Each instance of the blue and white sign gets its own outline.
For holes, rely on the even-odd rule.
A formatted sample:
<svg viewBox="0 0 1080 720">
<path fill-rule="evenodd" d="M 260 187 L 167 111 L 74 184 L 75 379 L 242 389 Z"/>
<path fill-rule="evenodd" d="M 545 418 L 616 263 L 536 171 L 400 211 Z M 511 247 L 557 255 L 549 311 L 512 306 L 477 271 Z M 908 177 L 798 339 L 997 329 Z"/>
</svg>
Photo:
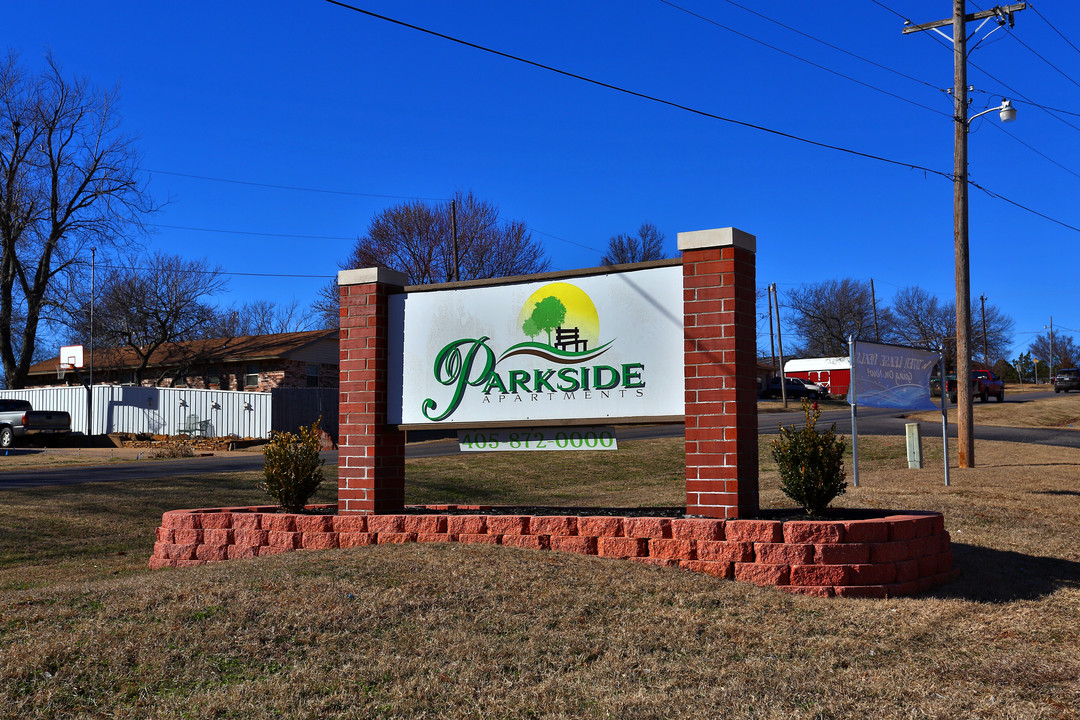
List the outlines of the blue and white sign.
<svg viewBox="0 0 1080 720">
<path fill-rule="evenodd" d="M 929 388 L 930 375 L 940 359 L 939 353 L 902 346 L 857 342 L 854 346 L 851 362 L 851 382 L 848 393 L 848 403 L 872 407 L 919 410 L 933 410 L 938 408 L 931 399 Z"/>
</svg>

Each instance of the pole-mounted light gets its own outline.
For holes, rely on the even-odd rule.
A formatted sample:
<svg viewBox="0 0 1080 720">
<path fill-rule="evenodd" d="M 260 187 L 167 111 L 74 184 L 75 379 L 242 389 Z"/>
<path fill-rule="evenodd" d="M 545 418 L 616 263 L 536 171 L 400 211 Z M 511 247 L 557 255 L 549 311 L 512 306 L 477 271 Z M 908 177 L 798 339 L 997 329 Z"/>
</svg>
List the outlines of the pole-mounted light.
<svg viewBox="0 0 1080 720">
<path fill-rule="evenodd" d="M 995 111 L 999 111 L 999 116 L 1002 122 L 1006 123 L 1014 121 L 1017 116 L 1017 110 L 1008 99 L 1003 99 L 1002 104 L 997 107 L 988 109 L 974 115 L 968 119 L 966 124 L 969 128 L 972 121 L 982 116 Z"/>
</svg>

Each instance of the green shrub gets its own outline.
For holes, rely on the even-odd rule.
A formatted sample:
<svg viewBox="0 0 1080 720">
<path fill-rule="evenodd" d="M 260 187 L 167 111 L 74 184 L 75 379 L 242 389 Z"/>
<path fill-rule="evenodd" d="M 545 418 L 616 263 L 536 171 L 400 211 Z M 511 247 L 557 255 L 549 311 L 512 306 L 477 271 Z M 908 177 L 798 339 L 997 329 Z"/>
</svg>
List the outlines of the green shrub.
<svg viewBox="0 0 1080 720">
<path fill-rule="evenodd" d="M 772 455 L 778 466 L 781 482 L 781 490 L 809 514 L 816 516 L 822 516 L 831 501 L 846 491 L 845 473 L 843 463 L 844 441 L 835 434 L 835 423 L 828 432 L 818 432 L 815 426 L 821 412 L 817 403 L 803 399 L 802 404 L 806 420 L 806 427 L 799 429 L 780 426 L 780 436 L 772 442 Z"/>
<path fill-rule="evenodd" d="M 264 450 L 265 466 L 265 480 L 257 485 L 289 512 L 302 512 L 324 479 L 321 468 L 324 463 L 320 456 L 319 420 L 308 427 L 301 427 L 296 434 L 286 432 L 274 433 Z"/>
</svg>

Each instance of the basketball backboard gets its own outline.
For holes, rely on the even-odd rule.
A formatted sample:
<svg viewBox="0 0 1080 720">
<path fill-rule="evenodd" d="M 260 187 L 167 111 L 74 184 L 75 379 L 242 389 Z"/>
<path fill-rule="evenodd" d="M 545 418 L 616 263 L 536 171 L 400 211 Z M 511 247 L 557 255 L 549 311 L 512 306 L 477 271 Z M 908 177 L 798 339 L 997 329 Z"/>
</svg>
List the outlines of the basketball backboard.
<svg viewBox="0 0 1080 720">
<path fill-rule="evenodd" d="M 80 368 L 84 367 L 84 347 L 81 345 L 74 345 L 72 346 L 61 346 L 60 351 L 59 363 L 64 364 L 69 364 L 75 368 Z"/>
</svg>

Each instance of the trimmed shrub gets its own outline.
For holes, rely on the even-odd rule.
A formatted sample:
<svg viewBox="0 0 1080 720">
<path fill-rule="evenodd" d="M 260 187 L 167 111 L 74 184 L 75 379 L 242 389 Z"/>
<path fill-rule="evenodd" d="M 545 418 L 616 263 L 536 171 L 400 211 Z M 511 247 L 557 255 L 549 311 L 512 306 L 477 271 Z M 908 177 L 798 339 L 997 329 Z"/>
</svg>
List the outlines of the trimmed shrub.
<svg viewBox="0 0 1080 720">
<path fill-rule="evenodd" d="M 301 427 L 296 434 L 285 432 L 275 433 L 264 449 L 265 467 L 265 480 L 257 485 L 288 512 L 303 512 L 308 502 L 323 481 L 322 466 L 325 462 L 319 457 L 320 449 L 319 420 L 308 427 Z"/>
<path fill-rule="evenodd" d="M 779 437 L 772 442 L 772 455 L 778 466 L 781 482 L 781 490 L 809 514 L 816 516 L 823 515 L 831 501 L 846 491 L 845 473 L 843 463 L 844 441 L 836 435 L 835 424 L 826 432 L 816 431 L 816 424 L 821 412 L 818 403 L 803 399 L 802 404 L 806 420 L 806 426 L 797 430 L 793 425 L 786 428 L 781 424 Z"/>
</svg>

